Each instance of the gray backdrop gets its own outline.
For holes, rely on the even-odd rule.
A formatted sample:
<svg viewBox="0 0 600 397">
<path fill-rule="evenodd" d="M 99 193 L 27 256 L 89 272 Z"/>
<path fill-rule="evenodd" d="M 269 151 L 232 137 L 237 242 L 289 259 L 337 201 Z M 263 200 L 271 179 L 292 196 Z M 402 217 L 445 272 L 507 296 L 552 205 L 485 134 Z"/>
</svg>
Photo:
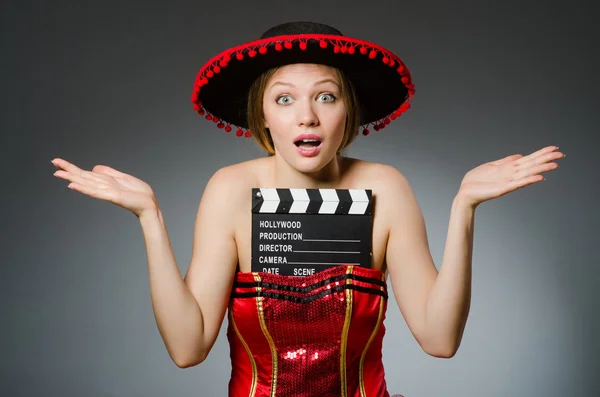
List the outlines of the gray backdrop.
<svg viewBox="0 0 600 397">
<path fill-rule="evenodd" d="M 137 218 L 126 210 L 67 189 L 66 182 L 53 176 L 52 157 L 62 157 L 86 169 L 103 163 L 147 181 L 158 195 L 182 275 L 188 270 L 197 205 L 209 176 L 222 166 L 263 155 L 252 141 L 219 131 L 194 112 L 189 101 L 195 74 L 205 61 L 223 49 L 258 37 L 265 29 L 280 22 L 309 19 L 334 25 L 347 35 L 370 40 L 394 50 L 410 67 L 417 90 L 412 109 L 386 129 L 358 139 L 348 155 L 394 165 L 408 177 L 423 208 L 435 264 L 440 267 L 451 202 L 465 173 L 476 165 L 515 153 L 527 154 L 547 145 L 558 144 L 567 155 L 558 170 L 547 175 L 546 181 L 481 205 L 476 213 L 472 309 L 459 353 L 449 360 L 426 356 L 410 333 L 393 299 L 389 303 L 384 354 L 389 391 L 411 397 L 442 396 L 600 396 L 599 372 L 598 269 L 599 218 L 596 206 L 599 182 L 597 161 L 598 93 L 598 7 L 591 1 L 371 1 L 360 4 L 324 2 L 162 1 L 129 2 L 2 1 L 2 223 L 0 396 L 225 396 L 230 367 L 224 329 L 205 364 L 182 371 L 169 358 L 158 333 L 151 307 L 144 242 Z"/>
</svg>

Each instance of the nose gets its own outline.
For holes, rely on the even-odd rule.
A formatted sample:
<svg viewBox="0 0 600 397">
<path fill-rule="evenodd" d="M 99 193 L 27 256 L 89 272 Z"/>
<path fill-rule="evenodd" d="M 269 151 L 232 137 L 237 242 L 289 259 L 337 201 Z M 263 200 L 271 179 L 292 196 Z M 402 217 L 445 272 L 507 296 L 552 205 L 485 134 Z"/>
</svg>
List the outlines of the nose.
<svg viewBox="0 0 600 397">
<path fill-rule="evenodd" d="M 313 127 L 319 125 L 319 120 L 314 108 L 312 101 L 309 100 L 305 101 L 298 102 L 297 111 L 298 126 L 307 126 Z"/>
</svg>

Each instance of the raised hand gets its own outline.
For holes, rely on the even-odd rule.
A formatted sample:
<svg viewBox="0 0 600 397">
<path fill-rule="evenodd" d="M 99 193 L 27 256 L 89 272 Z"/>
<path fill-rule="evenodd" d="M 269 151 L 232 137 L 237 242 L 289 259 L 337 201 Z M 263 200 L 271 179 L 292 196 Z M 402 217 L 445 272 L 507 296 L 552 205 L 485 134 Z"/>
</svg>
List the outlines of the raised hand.
<svg viewBox="0 0 600 397">
<path fill-rule="evenodd" d="M 558 151 L 558 146 L 548 146 L 526 156 L 519 154 L 511 155 L 504 158 L 481 165 L 468 172 L 462 180 L 458 195 L 471 206 L 475 207 L 481 203 L 501 196 L 524 187 L 545 180 L 541 173 L 552 171 L 560 167 L 555 161 L 566 156 Z"/>
<path fill-rule="evenodd" d="M 54 173 L 55 176 L 72 182 L 67 187 L 92 197 L 111 202 L 124 208 L 132 212 L 138 217 L 147 211 L 157 209 L 157 203 L 153 192 L 150 186 L 141 180 L 107 166 L 101 165 L 97 165 L 90 171 L 83 170 L 63 159 L 57 158 L 51 161 L 59 170 Z"/>
</svg>

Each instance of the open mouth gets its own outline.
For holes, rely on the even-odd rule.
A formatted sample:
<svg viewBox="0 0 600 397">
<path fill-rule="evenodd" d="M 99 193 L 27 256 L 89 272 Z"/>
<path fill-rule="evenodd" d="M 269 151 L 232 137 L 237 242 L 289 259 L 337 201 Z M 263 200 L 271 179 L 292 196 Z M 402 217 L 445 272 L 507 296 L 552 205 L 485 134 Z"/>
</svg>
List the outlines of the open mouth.
<svg viewBox="0 0 600 397">
<path fill-rule="evenodd" d="M 311 150 L 321 145 L 321 141 L 316 139 L 303 139 L 295 142 L 294 142 L 296 146 L 302 149 L 307 150 Z"/>
</svg>

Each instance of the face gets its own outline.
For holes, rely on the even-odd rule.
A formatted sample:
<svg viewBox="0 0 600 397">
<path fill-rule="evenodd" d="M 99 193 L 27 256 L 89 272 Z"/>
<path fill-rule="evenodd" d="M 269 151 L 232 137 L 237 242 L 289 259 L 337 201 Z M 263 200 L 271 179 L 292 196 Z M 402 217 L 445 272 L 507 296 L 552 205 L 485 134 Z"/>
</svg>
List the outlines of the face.
<svg viewBox="0 0 600 397">
<path fill-rule="evenodd" d="M 269 128 L 275 149 L 275 156 L 279 156 L 293 167 L 302 172 L 314 172 L 320 170 L 334 159 L 343 139 L 347 112 L 342 96 L 340 83 L 333 70 L 323 65 L 309 64 L 293 64 L 282 67 L 276 71 L 267 83 L 263 101 L 265 127 Z"/>
</svg>

